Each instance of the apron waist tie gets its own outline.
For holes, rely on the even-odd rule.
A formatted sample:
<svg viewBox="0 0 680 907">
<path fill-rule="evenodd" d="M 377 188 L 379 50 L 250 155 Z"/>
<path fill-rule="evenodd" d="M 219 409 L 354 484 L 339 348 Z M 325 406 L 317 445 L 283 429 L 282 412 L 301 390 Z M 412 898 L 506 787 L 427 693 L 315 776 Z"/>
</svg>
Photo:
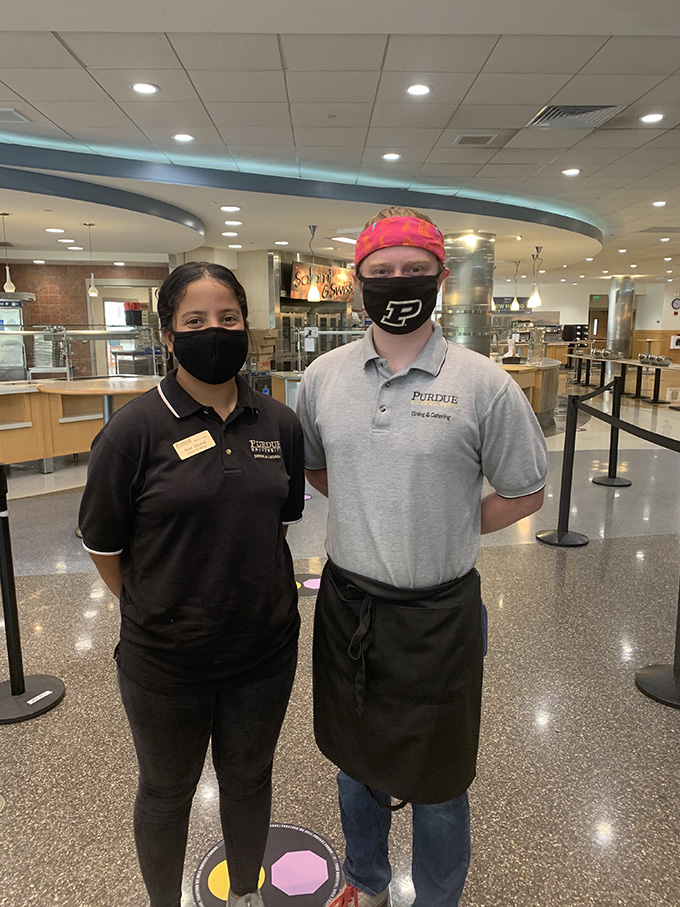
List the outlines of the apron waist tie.
<svg viewBox="0 0 680 907">
<path fill-rule="evenodd" d="M 359 623 L 353 635 L 348 648 L 348 656 L 359 663 L 355 677 L 355 689 L 356 709 L 358 714 L 362 714 L 366 688 L 366 676 L 365 653 L 373 641 L 373 629 L 374 597 L 364 592 L 364 597 L 361 604 Z"/>
</svg>

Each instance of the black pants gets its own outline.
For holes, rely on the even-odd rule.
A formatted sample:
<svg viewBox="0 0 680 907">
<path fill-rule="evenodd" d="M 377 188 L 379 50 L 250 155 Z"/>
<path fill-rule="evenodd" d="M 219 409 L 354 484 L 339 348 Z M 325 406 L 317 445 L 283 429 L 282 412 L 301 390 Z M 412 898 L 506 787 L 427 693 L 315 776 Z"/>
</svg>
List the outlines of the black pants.
<svg viewBox="0 0 680 907">
<path fill-rule="evenodd" d="M 273 755 L 291 692 L 297 658 L 293 651 L 289 662 L 274 675 L 254 681 L 243 676 L 216 684 L 213 689 L 166 694 L 148 691 L 118 672 L 121 695 L 132 732 L 139 765 L 139 785 L 134 811 L 134 834 L 140 866 L 152 907 L 179 907 L 191 802 L 203 769 L 208 743 L 212 737 L 212 756 L 219 787 L 220 815 L 232 890 L 240 895 L 257 890 L 257 882 L 266 844 L 270 819 Z"/>
</svg>

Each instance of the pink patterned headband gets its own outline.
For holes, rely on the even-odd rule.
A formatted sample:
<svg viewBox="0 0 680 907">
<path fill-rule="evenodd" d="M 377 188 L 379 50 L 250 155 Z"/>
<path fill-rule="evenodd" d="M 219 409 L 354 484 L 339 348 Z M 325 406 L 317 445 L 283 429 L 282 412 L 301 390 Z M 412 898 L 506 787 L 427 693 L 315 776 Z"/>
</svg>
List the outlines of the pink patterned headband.
<svg viewBox="0 0 680 907">
<path fill-rule="evenodd" d="M 355 249 L 355 271 L 368 255 L 380 249 L 397 246 L 411 246 L 423 248 L 435 255 L 444 264 L 446 259 L 442 232 L 435 225 L 421 219 L 410 217 L 391 217 L 378 221 L 365 229 L 358 237 Z"/>
</svg>

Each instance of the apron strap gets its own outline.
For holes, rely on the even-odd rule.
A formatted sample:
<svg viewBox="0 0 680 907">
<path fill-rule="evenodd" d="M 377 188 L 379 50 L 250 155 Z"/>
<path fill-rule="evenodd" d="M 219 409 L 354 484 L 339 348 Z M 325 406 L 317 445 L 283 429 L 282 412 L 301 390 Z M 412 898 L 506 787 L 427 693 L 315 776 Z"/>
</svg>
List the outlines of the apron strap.
<svg viewBox="0 0 680 907">
<path fill-rule="evenodd" d="M 366 676 L 365 653 L 373 641 L 373 627 L 374 597 L 365 592 L 361 605 L 359 622 L 348 647 L 348 656 L 359 663 L 355 677 L 355 688 L 356 710 L 358 714 L 363 714 L 366 687 Z"/>
<path fill-rule="evenodd" d="M 393 812 L 400 810 L 408 804 L 409 800 L 403 800 L 397 804 L 385 803 L 378 799 L 371 788 L 367 785 L 364 785 L 370 796 L 377 805 L 383 809 Z"/>
</svg>

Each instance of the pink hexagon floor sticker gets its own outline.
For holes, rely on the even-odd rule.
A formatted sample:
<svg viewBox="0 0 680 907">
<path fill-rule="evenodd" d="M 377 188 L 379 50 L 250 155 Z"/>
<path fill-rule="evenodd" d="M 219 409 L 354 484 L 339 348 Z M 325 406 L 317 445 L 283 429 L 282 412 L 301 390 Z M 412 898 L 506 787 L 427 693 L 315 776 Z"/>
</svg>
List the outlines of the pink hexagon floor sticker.
<svg viewBox="0 0 680 907">
<path fill-rule="evenodd" d="M 274 886 L 289 896 L 313 894 L 329 879 L 327 863 L 323 858 L 309 850 L 287 852 L 271 866 L 271 881 Z"/>
</svg>

